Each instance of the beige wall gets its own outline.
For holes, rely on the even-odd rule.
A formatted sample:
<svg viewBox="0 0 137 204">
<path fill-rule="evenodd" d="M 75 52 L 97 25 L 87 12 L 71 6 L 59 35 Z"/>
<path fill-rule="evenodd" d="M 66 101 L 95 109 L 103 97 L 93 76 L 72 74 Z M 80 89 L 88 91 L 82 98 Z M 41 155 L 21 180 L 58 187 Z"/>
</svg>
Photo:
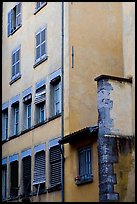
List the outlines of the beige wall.
<svg viewBox="0 0 137 204">
<path fill-rule="evenodd" d="M 86 126 L 97 124 L 97 101 L 96 94 L 97 92 L 96 83 L 94 80 L 95 77 L 101 74 L 107 74 L 112 75 L 123 76 L 122 44 L 122 6 L 120 2 L 106 2 L 108 3 L 100 2 L 74 2 L 71 4 L 70 2 L 69 23 L 69 39 L 70 45 L 69 49 L 70 57 L 70 89 L 69 93 L 70 101 L 70 133 Z M 72 70 L 71 63 L 71 47 L 74 46 L 74 67 Z"/>
<path fill-rule="evenodd" d="M 123 76 L 122 41 L 122 7 L 121 3 L 103 2 L 69 2 L 65 9 L 65 23 L 68 19 L 69 34 L 68 32 L 67 26 L 65 26 L 65 56 L 69 53 L 69 60 L 65 58 L 65 85 L 64 86 L 66 91 L 65 94 L 65 135 L 72 133 L 85 127 L 94 125 L 98 123 L 97 100 L 97 87 L 94 78 L 101 74 L 106 74 L 119 76 Z M 74 182 L 74 178 L 76 174 L 76 168 L 75 164 L 76 160 L 76 147 L 73 148 L 66 144 L 65 146 L 65 201 L 85 201 L 85 196 L 87 201 L 98 201 L 99 197 L 98 186 L 98 166 L 97 149 L 96 142 L 93 146 L 94 151 L 93 166 L 95 172 L 94 182 L 90 184 L 77 187 Z M 74 68 L 72 68 L 72 46 L 74 46 Z M 67 75 L 69 79 L 66 78 Z M 84 140 L 83 145 L 84 147 Z"/>
<path fill-rule="evenodd" d="M 135 2 L 123 2 L 122 5 L 122 9 L 123 13 L 122 18 L 123 16 L 123 50 L 124 68 L 124 73 L 125 77 L 132 77 L 132 82 L 133 80 L 132 87 L 132 120 L 133 132 L 135 136 Z"/>
</svg>

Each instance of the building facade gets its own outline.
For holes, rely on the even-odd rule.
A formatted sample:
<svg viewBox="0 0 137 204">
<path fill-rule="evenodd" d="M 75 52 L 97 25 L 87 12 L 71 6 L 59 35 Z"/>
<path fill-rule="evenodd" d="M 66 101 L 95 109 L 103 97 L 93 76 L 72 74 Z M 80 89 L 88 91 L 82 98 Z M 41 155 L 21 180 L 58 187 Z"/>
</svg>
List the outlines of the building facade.
<svg viewBox="0 0 137 204">
<path fill-rule="evenodd" d="M 134 150 L 132 140 L 134 134 L 134 59 L 127 58 L 128 53 L 123 51 L 123 46 L 131 46 L 126 44 L 127 37 L 131 40 L 130 32 L 126 31 L 126 15 L 131 15 L 134 5 L 130 6 L 120 2 L 3 2 L 2 45 L 3 49 L 2 54 L 2 197 L 3 201 L 23 201 L 28 200 L 32 202 L 60 202 L 67 201 L 71 202 L 84 201 L 96 202 L 101 201 L 134 201 L 134 190 L 130 196 L 130 189 L 134 182 L 127 179 L 130 174 L 134 181 Z M 134 32 L 134 15 L 129 23 L 133 38 Z M 122 106 L 125 95 L 127 95 L 127 105 Z M 126 179 L 122 179 L 122 173 L 126 175 Z M 123 158 L 127 166 L 121 163 Z M 119 146 L 121 136 L 123 143 Z M 132 73 L 130 70 L 132 60 Z M 134 45 L 134 37 L 131 41 Z M 125 147 L 127 151 L 122 151 Z M 128 167 L 128 172 L 124 170 Z M 126 190 L 123 189 L 126 184 Z"/>
</svg>

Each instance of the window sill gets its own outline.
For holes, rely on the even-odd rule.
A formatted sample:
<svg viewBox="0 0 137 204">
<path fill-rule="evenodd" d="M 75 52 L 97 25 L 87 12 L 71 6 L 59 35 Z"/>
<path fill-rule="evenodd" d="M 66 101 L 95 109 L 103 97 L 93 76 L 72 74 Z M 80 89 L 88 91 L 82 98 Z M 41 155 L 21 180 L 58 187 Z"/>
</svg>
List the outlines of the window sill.
<svg viewBox="0 0 137 204">
<path fill-rule="evenodd" d="M 61 113 L 58 114 L 50 117 L 49 118 L 48 122 L 49 120 L 49 122 L 61 116 Z"/>
<path fill-rule="evenodd" d="M 48 56 L 45 56 L 45 57 L 40 60 L 41 61 L 36 62 L 33 66 L 33 68 L 35 68 L 42 63 L 48 59 Z"/>
<path fill-rule="evenodd" d="M 8 37 L 12 35 L 18 30 L 19 30 L 20 27 L 22 27 L 22 24 L 20 25 L 9 34 Z"/>
<path fill-rule="evenodd" d="M 15 82 L 21 78 L 21 74 L 19 74 L 16 78 L 12 79 L 9 83 L 11 85 Z"/>
<path fill-rule="evenodd" d="M 84 179 L 82 180 L 83 179 L 79 180 L 75 180 L 75 183 L 77 186 L 89 183 L 93 182 L 93 175 L 91 175 L 91 178 Z"/>
<path fill-rule="evenodd" d="M 36 15 L 43 7 L 47 5 L 47 2 L 44 3 L 46 4 L 44 4 L 39 8 L 35 10 L 34 15 Z"/>
<path fill-rule="evenodd" d="M 61 190 L 61 183 L 58 184 L 54 186 L 50 187 L 47 189 L 48 193 L 55 191 L 57 191 Z"/>
</svg>

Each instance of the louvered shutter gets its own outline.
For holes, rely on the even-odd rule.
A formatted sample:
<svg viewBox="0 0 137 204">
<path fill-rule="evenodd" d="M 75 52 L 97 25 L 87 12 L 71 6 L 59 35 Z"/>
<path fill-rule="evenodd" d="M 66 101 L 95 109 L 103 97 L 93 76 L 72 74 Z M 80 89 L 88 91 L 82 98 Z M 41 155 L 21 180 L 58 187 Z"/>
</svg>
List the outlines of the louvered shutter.
<svg viewBox="0 0 137 204">
<path fill-rule="evenodd" d="M 51 186 L 54 186 L 61 183 L 61 154 L 59 145 L 55 145 L 57 146 L 54 146 L 50 148 L 50 153 L 49 151 L 50 155 L 50 182 Z"/>
<path fill-rule="evenodd" d="M 46 179 L 45 173 L 46 175 L 45 168 L 45 151 L 39 151 L 41 152 L 37 152 L 35 156 L 35 160 L 34 173 L 34 178 L 33 185 L 41 183 L 43 183 L 47 180 Z"/>
<path fill-rule="evenodd" d="M 35 102 L 33 103 L 37 104 L 45 101 L 46 97 L 46 93 L 45 86 L 42 87 L 38 90 L 36 90 L 35 98 Z"/>
<path fill-rule="evenodd" d="M 8 14 L 8 37 L 11 33 L 11 10 Z"/>
<path fill-rule="evenodd" d="M 31 189 L 31 156 L 26 156 L 28 157 L 23 158 L 23 191 L 25 195 L 30 193 Z"/>
</svg>

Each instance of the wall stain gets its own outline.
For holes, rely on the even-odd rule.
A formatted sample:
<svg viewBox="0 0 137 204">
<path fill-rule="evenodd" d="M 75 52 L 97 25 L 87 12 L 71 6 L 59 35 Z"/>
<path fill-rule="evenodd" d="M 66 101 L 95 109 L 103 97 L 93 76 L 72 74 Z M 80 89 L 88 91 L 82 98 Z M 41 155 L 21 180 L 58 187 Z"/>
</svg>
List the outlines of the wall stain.
<svg viewBox="0 0 137 204">
<path fill-rule="evenodd" d="M 115 174 L 116 172 L 117 179 L 117 183 L 115 186 L 115 191 L 119 193 L 119 201 L 127 201 L 127 199 L 131 201 L 132 203 L 134 200 L 134 193 L 131 192 L 131 188 L 133 188 L 133 183 L 130 184 L 130 178 L 129 174 L 132 174 L 133 178 L 135 177 L 134 172 L 134 159 L 133 154 L 135 145 L 134 144 L 134 138 L 128 138 L 122 137 L 124 138 L 118 138 L 116 139 L 117 143 L 118 155 L 118 163 L 113 164 L 114 170 Z M 128 193 L 128 198 L 127 196 Z"/>
</svg>

